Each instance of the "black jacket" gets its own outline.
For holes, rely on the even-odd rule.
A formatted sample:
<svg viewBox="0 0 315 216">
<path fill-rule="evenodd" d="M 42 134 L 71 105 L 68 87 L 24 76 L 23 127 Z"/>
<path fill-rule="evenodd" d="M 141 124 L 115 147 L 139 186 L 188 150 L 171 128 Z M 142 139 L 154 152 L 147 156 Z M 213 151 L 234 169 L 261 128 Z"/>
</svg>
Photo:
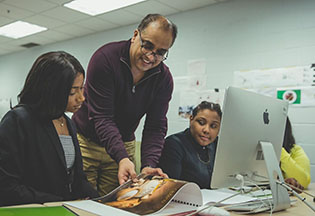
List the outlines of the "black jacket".
<svg viewBox="0 0 315 216">
<path fill-rule="evenodd" d="M 171 178 L 183 180 L 197 183 L 201 188 L 210 188 L 210 186 L 216 151 L 217 139 L 212 143 L 204 147 L 200 146 L 194 139 L 191 134 L 189 128 L 184 131 L 179 133 L 174 134 L 166 138 L 164 147 L 159 163 L 159 167 Z"/>
<path fill-rule="evenodd" d="M 1 121 L 0 126 L 0 206 L 9 205 L 31 203 L 41 203 L 53 201 L 71 200 L 81 198 L 99 196 L 88 182 L 83 172 L 81 155 L 74 125 L 69 118 L 65 116 L 67 120 L 68 129 L 73 141 L 75 149 L 75 161 L 73 167 L 70 171 L 67 170 L 63 148 L 61 144 L 56 130 L 51 120 L 44 120 L 38 117 L 34 111 L 24 106 L 20 106 L 15 108 L 7 113 Z"/>
</svg>

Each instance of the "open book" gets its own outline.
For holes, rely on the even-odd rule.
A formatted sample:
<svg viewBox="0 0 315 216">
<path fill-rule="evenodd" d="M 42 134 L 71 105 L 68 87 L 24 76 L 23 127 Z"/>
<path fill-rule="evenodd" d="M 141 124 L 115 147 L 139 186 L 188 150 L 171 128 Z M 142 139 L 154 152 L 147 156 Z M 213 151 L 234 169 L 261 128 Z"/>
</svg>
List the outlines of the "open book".
<svg viewBox="0 0 315 216">
<path fill-rule="evenodd" d="M 116 216 L 123 215 L 170 215 L 183 212 L 190 212 L 194 211 L 199 207 L 207 203 L 214 203 L 218 201 L 217 198 L 220 193 L 220 196 L 225 198 L 232 195 L 230 193 L 224 194 L 221 192 L 209 190 L 200 190 L 199 186 L 195 183 L 172 179 L 164 179 L 161 177 L 141 174 L 135 179 L 137 180 L 130 181 L 120 186 L 105 196 L 90 200 L 68 202 L 62 203 L 68 207 L 72 207 L 87 211 L 99 215 L 110 215 L 111 213 Z M 249 198 L 241 199 L 239 198 L 235 201 L 248 202 L 254 198 Z"/>
<path fill-rule="evenodd" d="M 121 215 L 137 215 L 160 214 L 158 213 L 168 214 L 185 211 L 193 210 L 202 205 L 202 196 L 198 184 L 172 179 L 164 179 L 158 176 L 153 176 L 141 174 L 135 179 L 137 180 L 130 181 L 120 186 L 105 196 L 90 200 L 67 202 L 64 205 L 81 209 L 99 215 L 108 215 L 111 213 L 116 216 Z M 169 205 L 172 200 L 175 204 L 167 213 L 162 210 Z M 185 206 L 185 209 L 175 207 L 179 205 Z"/>
</svg>

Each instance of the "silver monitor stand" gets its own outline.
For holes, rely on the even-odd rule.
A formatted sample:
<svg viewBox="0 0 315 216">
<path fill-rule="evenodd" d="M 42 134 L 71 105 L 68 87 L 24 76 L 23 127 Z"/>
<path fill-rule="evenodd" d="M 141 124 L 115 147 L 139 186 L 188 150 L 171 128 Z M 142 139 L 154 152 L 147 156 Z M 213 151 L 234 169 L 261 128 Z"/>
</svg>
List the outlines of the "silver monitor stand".
<svg viewBox="0 0 315 216">
<path fill-rule="evenodd" d="M 280 182 L 284 182 L 284 181 L 275 152 L 272 144 L 269 142 L 260 141 L 259 143 L 263 153 L 264 159 L 266 166 L 271 190 L 273 199 L 273 211 L 278 211 L 286 209 L 290 207 L 290 201 L 287 189 L 286 189 L 280 185 L 275 181 L 279 180 Z"/>
</svg>

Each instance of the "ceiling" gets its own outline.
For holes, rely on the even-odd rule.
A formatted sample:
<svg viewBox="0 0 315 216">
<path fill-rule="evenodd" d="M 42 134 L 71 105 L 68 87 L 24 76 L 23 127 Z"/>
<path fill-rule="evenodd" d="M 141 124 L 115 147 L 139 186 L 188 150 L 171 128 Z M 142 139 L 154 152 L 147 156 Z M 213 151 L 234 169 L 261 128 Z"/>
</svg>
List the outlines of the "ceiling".
<svg viewBox="0 0 315 216">
<path fill-rule="evenodd" d="M 63 4 L 72 0 L 0 0 L 0 27 L 18 20 L 24 21 L 43 26 L 48 28 L 48 30 L 32 35 L 18 39 L 14 39 L 2 36 L 0 36 L 0 55 L 3 55 L 27 49 L 21 45 L 32 43 L 43 45 L 78 37 L 132 24 L 137 23 L 148 13 L 159 13 L 165 16 L 189 10 L 224 1 L 225 0 L 149 0 L 137 4 L 113 11 L 95 16 L 92 16 L 63 7 Z"/>
</svg>

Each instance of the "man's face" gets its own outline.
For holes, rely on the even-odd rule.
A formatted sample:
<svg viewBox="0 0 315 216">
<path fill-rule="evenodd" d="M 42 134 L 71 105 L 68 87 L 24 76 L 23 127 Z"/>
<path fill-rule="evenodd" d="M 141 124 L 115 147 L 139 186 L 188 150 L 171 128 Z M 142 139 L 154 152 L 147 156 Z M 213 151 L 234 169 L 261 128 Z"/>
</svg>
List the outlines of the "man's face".
<svg viewBox="0 0 315 216">
<path fill-rule="evenodd" d="M 159 22 L 156 21 L 151 23 L 143 30 L 140 33 L 139 30 L 135 30 L 133 37 L 131 40 L 130 53 L 130 58 L 131 66 L 132 70 L 136 70 L 142 72 L 146 71 L 157 66 L 163 59 L 163 58 L 167 53 L 172 44 L 172 30 L 167 31 L 163 30 L 160 26 Z"/>
</svg>

